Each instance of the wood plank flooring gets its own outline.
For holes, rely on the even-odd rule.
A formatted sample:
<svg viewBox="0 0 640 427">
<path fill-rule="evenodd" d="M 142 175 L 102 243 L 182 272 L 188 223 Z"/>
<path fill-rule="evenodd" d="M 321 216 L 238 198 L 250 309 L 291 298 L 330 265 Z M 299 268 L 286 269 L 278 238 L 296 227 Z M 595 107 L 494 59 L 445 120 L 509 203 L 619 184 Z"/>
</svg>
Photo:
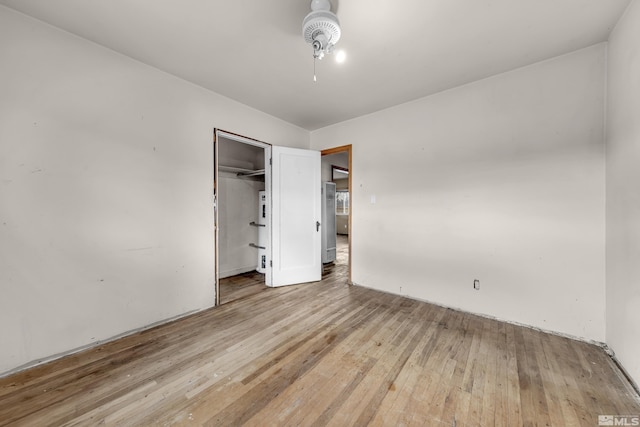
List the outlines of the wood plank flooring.
<svg viewBox="0 0 640 427">
<path fill-rule="evenodd" d="M 264 275 L 259 273 L 256 271 L 246 273 L 222 279 L 220 279 L 219 287 L 220 293 L 220 305 L 224 304 L 256 294 L 260 293 L 268 289 L 264 280 Z"/>
<path fill-rule="evenodd" d="M 604 351 L 596 346 L 412 300 L 346 284 L 346 265 L 337 263 L 326 269 L 321 283 L 265 289 L 215 308 L 0 380 L 0 425 L 57 426 L 130 425 L 279 426 L 413 425 L 418 426 L 598 426 L 598 415 L 640 415 L 640 400 Z"/>
<path fill-rule="evenodd" d="M 220 304 L 224 304 L 255 294 L 265 291 L 267 288 L 264 282 L 264 275 L 253 271 L 234 276 L 220 279 L 219 290 L 220 288 Z M 336 278 L 346 277 L 348 265 L 348 235 L 337 235 L 337 239 L 336 262 L 323 265 L 323 277 L 327 277 L 332 274 Z"/>
</svg>

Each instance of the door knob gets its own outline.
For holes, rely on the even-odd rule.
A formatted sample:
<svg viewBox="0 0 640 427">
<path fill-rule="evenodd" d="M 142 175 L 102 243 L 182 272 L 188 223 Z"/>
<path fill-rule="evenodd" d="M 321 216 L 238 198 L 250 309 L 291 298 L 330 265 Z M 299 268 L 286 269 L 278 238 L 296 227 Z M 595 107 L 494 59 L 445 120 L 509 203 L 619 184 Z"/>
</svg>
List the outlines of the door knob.
<svg viewBox="0 0 640 427">
<path fill-rule="evenodd" d="M 316 230 L 318 233 L 321 223 L 319 221 L 316 221 Z"/>
</svg>

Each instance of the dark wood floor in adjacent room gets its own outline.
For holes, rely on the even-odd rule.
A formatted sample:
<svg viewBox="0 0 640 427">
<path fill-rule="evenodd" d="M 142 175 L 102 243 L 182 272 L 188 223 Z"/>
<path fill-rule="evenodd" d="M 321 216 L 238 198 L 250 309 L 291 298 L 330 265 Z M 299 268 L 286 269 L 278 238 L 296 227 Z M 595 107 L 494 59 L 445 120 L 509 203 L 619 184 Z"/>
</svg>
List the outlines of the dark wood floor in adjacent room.
<svg viewBox="0 0 640 427">
<path fill-rule="evenodd" d="M 320 283 L 260 290 L 215 308 L 0 380 L 0 425 L 201 425 L 222 426 L 313 425 L 520 426 L 525 425 L 598 426 L 598 414 L 640 415 L 640 400 L 601 347 L 346 284 L 346 263 L 326 267 Z"/>
</svg>

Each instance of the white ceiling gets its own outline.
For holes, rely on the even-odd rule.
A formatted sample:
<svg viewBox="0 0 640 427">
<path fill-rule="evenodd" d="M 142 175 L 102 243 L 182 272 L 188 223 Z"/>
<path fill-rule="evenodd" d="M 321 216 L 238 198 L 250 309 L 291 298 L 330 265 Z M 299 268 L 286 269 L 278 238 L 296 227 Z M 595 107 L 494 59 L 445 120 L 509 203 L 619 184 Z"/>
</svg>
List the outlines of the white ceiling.
<svg viewBox="0 0 640 427">
<path fill-rule="evenodd" d="M 318 63 L 318 82 L 314 84 L 312 52 L 301 36 L 301 22 L 310 9 L 310 0 L 0 0 L 5 5 L 301 127 L 312 130 L 369 113 L 604 41 L 631 0 L 331 0 L 341 22 L 343 34 L 337 48 L 347 50 L 348 59 L 344 64 L 337 64 L 330 55 Z"/>
</svg>

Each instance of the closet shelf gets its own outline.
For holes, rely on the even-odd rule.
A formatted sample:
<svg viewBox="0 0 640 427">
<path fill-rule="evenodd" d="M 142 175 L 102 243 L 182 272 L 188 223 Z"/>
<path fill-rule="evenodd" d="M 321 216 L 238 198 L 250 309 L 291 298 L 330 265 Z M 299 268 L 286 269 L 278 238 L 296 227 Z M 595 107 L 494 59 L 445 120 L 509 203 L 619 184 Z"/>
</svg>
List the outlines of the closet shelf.
<svg viewBox="0 0 640 427">
<path fill-rule="evenodd" d="M 222 172 L 226 172 L 235 173 L 239 177 L 249 177 L 263 175 L 265 174 L 265 169 L 254 170 L 220 165 L 218 169 Z"/>
</svg>

